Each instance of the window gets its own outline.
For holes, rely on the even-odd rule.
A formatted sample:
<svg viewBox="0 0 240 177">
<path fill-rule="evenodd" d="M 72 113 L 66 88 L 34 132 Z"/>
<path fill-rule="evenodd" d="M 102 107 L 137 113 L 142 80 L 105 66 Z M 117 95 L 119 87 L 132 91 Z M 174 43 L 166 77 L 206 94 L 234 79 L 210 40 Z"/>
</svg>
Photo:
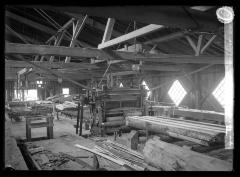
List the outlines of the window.
<svg viewBox="0 0 240 177">
<path fill-rule="evenodd" d="M 27 90 L 24 90 L 24 97 L 26 101 L 29 101 L 38 100 L 37 91 L 37 89 L 31 89 Z"/>
<path fill-rule="evenodd" d="M 25 101 L 29 101 L 38 100 L 37 89 L 30 89 L 28 90 L 24 90 L 24 99 Z M 15 88 L 14 93 L 14 99 L 18 99 L 17 98 L 21 100 L 22 100 L 22 90 L 19 90 L 18 93 L 18 98 L 17 95 L 17 91 Z"/>
<path fill-rule="evenodd" d="M 147 99 L 148 99 L 151 93 L 151 92 L 145 81 L 143 81 L 142 84 L 147 91 Z"/>
<path fill-rule="evenodd" d="M 170 89 L 169 88 L 168 94 L 175 104 L 177 107 L 183 99 L 187 93 L 181 84 L 177 79 L 176 81 L 174 81 Z"/>
<path fill-rule="evenodd" d="M 225 84 L 225 78 L 222 79 L 222 80 L 215 89 L 212 93 L 216 99 L 224 109 L 225 104 L 224 103 L 225 98 L 223 97 L 225 97 L 224 92 L 225 94 L 224 90 Z"/>
<path fill-rule="evenodd" d="M 121 82 L 119 87 L 123 87 L 123 84 Z"/>
<path fill-rule="evenodd" d="M 69 88 L 62 88 L 62 93 L 68 95 L 69 93 Z"/>
</svg>

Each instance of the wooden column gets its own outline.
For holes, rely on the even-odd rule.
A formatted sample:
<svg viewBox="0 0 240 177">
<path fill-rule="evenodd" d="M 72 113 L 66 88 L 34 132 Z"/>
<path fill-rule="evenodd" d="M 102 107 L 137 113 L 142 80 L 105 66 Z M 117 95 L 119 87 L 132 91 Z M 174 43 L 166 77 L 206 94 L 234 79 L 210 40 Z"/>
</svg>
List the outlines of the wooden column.
<svg viewBox="0 0 240 177">
<path fill-rule="evenodd" d="M 82 129 L 83 117 L 83 113 L 84 109 L 83 111 L 84 98 L 82 96 L 81 101 L 81 111 L 80 124 L 80 129 L 79 136 L 82 136 Z"/>
<path fill-rule="evenodd" d="M 79 125 L 80 113 L 80 88 L 79 90 L 79 97 L 78 108 L 77 121 L 76 130 L 76 134 L 78 134 Z"/>
</svg>

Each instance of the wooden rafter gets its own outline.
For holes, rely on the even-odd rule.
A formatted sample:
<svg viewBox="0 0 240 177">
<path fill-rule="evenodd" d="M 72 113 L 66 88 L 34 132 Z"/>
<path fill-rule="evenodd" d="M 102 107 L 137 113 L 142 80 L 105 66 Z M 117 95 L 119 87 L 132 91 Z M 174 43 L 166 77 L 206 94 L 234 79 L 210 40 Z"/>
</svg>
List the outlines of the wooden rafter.
<svg viewBox="0 0 240 177">
<path fill-rule="evenodd" d="M 210 45 L 216 37 L 218 35 L 213 35 L 208 41 L 202 48 L 200 52 L 202 55 L 203 53 Z"/>
<path fill-rule="evenodd" d="M 196 47 L 196 51 L 195 55 L 198 56 L 199 56 L 202 42 L 203 35 L 200 35 L 198 38 L 197 46 Z"/>
<path fill-rule="evenodd" d="M 72 63 L 56 62 L 50 63 L 46 61 L 44 62 L 36 61 L 32 62 L 34 63 L 41 66 L 46 67 L 50 69 L 54 68 L 55 69 L 59 69 L 63 68 L 68 69 L 76 69 L 74 68 L 83 69 L 97 69 L 100 67 L 86 63 Z M 21 68 L 30 67 L 33 66 L 29 64 L 22 61 L 10 60 L 5 60 L 5 68 Z"/>
<path fill-rule="evenodd" d="M 193 41 L 189 36 L 185 36 L 185 37 L 194 51 L 196 54 L 197 49 L 194 42 Z"/>
<path fill-rule="evenodd" d="M 174 33 L 161 37 L 146 41 L 147 42 L 144 42 L 145 45 L 149 44 L 153 44 L 167 41 L 179 38 L 187 34 L 189 34 L 189 31 L 185 30 L 183 31 L 182 31 Z"/>
<path fill-rule="evenodd" d="M 197 45 L 195 45 L 192 39 L 188 36 L 186 36 L 186 38 L 189 43 L 195 52 L 195 56 L 199 56 L 201 48 L 202 40 L 203 39 L 203 35 L 202 34 L 198 36 L 198 38 Z"/>
</svg>

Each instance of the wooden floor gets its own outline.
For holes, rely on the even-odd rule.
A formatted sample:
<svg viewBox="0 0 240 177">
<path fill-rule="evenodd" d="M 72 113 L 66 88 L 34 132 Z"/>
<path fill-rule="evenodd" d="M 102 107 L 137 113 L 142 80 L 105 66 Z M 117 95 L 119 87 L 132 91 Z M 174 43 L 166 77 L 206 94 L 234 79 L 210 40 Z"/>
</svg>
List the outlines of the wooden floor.
<svg viewBox="0 0 240 177">
<path fill-rule="evenodd" d="M 76 157 L 83 156 L 91 156 L 94 155 L 84 150 L 79 149 L 73 146 L 77 144 L 91 148 L 94 147 L 95 143 L 93 140 L 81 137 L 75 133 L 77 131 L 74 127 L 76 120 L 63 117 L 60 117 L 60 119 L 54 119 L 54 139 L 37 141 L 34 141 L 30 143 L 27 143 L 27 145 L 34 145 L 43 147 L 44 149 L 53 153 L 58 153 L 62 152 L 69 155 Z M 13 136 L 17 139 L 26 139 L 25 119 L 24 121 L 18 122 L 12 122 L 11 127 Z M 231 162 L 232 162 L 232 151 L 228 151 L 223 149 L 221 150 L 216 150 L 206 153 L 207 154 L 214 157 Z M 106 160 L 102 158 L 98 157 L 100 167 L 106 168 L 108 170 L 120 170 L 120 166 Z M 72 162 L 68 162 L 56 168 L 56 170 L 86 170 L 80 166 L 76 163 Z M 47 133 L 46 132 L 46 128 L 37 128 L 32 130 L 32 137 L 35 138 L 46 137 Z M 189 142 L 182 141 L 172 142 L 174 144 L 182 146 L 190 143 L 189 147 L 193 145 Z M 84 158 L 80 159 L 92 166 L 93 164 L 93 158 Z M 83 134 L 89 134 L 89 130 L 83 129 Z M 107 139 L 113 140 L 113 136 L 108 136 Z"/>
<path fill-rule="evenodd" d="M 5 122 L 5 149 L 4 147 L 5 153 L 5 166 L 9 166 L 9 165 L 13 168 L 17 170 L 28 170 L 28 168 L 18 147 L 17 148 L 17 143 L 14 136 L 13 137 L 13 132 L 11 123 L 10 119 L 7 118 Z"/>
<path fill-rule="evenodd" d="M 74 147 L 75 144 L 79 144 L 90 148 L 94 148 L 95 142 L 93 140 L 81 137 L 75 133 L 76 129 L 74 127 L 76 120 L 72 119 L 72 120 L 67 118 L 61 117 L 60 120 L 54 118 L 54 139 L 40 140 L 26 143 L 27 146 L 32 145 L 43 147 L 46 151 L 50 151 L 53 153 L 57 153 L 61 152 L 75 157 L 84 156 L 90 156 L 90 158 L 86 158 L 80 159 L 92 166 L 93 164 L 93 157 L 92 159 L 93 154 L 81 149 Z M 13 122 L 11 123 L 13 135 L 16 139 L 20 139 L 25 140 L 26 138 L 25 119 L 20 122 Z M 100 168 L 104 168 L 108 170 L 119 170 L 120 166 L 101 158 L 98 158 L 100 166 Z M 60 170 L 86 170 L 80 166 L 76 163 L 72 162 L 68 162 L 55 169 Z M 44 127 L 42 128 L 37 128 L 32 130 L 32 135 L 33 139 L 37 139 L 42 137 L 46 137 L 46 128 Z M 89 133 L 89 130 L 83 130 L 83 135 Z M 32 156 L 34 160 L 37 160 L 37 156 Z M 109 135 L 108 139 L 113 139 L 113 137 Z"/>
</svg>

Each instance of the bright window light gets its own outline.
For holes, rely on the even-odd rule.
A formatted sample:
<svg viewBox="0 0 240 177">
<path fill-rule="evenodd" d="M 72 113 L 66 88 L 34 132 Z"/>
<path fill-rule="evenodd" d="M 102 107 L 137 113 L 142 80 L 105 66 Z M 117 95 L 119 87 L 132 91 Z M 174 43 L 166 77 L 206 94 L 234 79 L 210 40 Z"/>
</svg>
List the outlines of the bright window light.
<svg viewBox="0 0 240 177">
<path fill-rule="evenodd" d="M 123 87 L 123 84 L 121 82 L 119 87 Z"/>
<path fill-rule="evenodd" d="M 24 90 L 24 97 L 26 101 L 29 101 L 38 100 L 37 93 L 37 89 L 32 89 L 28 90 Z"/>
<path fill-rule="evenodd" d="M 225 97 L 224 99 L 225 95 L 224 96 L 225 92 L 224 90 L 225 84 L 225 78 L 222 79 L 222 80 L 215 89 L 212 93 L 216 99 L 221 105 L 224 109 L 225 104 L 224 103 Z"/>
<path fill-rule="evenodd" d="M 151 92 L 145 81 L 143 81 L 142 84 L 147 91 L 147 98 L 149 98 L 149 97 L 151 93 Z"/>
<path fill-rule="evenodd" d="M 177 79 L 176 82 L 175 80 L 168 92 L 168 94 L 175 104 L 177 106 L 179 105 L 187 93 L 181 84 Z"/>
<path fill-rule="evenodd" d="M 62 88 L 62 92 L 63 94 L 67 94 L 68 96 L 69 92 L 69 88 Z"/>
</svg>

